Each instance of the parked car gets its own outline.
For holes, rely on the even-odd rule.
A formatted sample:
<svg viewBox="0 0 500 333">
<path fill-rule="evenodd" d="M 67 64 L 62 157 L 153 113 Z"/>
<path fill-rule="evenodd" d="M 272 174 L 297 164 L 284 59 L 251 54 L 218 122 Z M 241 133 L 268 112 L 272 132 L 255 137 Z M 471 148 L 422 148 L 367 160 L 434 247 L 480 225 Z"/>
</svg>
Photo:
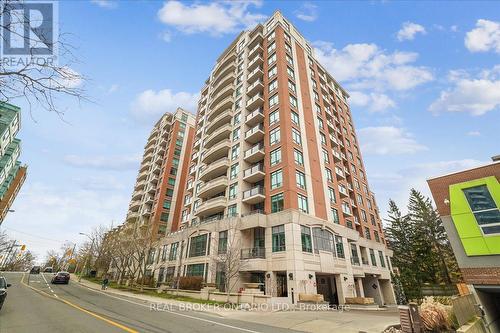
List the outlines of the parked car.
<svg viewBox="0 0 500 333">
<path fill-rule="evenodd" d="M 2 307 L 5 300 L 7 296 L 7 288 L 11 286 L 11 285 L 7 283 L 6 279 L 4 277 L 0 276 L 0 311 Z"/>
<path fill-rule="evenodd" d="M 48 267 L 44 268 L 43 272 L 48 273 L 53 273 L 53 267 Z"/>
<path fill-rule="evenodd" d="M 67 272 L 57 272 L 59 273 L 55 274 L 51 281 L 52 284 L 62 283 L 64 284 L 68 284 L 70 279 L 70 274 Z"/>
<path fill-rule="evenodd" d="M 40 272 L 40 266 L 33 266 L 30 271 L 30 274 L 39 274 Z"/>
</svg>

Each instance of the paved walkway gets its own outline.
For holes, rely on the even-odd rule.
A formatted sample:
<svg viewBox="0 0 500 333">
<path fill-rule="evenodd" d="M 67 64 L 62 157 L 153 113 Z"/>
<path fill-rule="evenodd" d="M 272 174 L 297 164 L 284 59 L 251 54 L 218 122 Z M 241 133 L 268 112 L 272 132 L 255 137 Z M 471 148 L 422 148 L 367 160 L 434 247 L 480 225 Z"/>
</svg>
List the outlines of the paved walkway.
<svg viewBox="0 0 500 333">
<path fill-rule="evenodd" d="M 308 332 L 323 333 L 335 331 L 349 333 L 358 333 L 362 332 L 373 333 L 381 333 L 387 326 L 399 323 L 399 315 L 396 309 L 389 309 L 385 311 L 356 310 L 338 311 L 325 310 L 315 311 L 301 311 L 297 310 L 281 311 L 272 308 L 253 310 L 240 310 L 217 308 L 208 306 L 200 309 L 207 314 L 230 319 L 256 323 L 288 329 Z M 131 298 L 147 303 L 156 303 L 167 304 L 178 307 L 195 306 L 191 303 L 147 295 L 137 294 L 132 292 L 108 288 L 105 292 L 109 294 L 113 294 L 120 297 Z M 80 284 L 92 289 L 99 290 L 101 285 L 82 279 Z"/>
</svg>

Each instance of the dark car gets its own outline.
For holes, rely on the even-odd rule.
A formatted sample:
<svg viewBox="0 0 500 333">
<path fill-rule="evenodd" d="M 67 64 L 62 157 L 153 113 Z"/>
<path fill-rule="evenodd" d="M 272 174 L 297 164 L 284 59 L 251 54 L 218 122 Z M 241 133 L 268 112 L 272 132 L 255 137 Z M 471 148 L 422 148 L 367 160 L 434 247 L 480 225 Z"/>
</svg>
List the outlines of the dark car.
<svg viewBox="0 0 500 333">
<path fill-rule="evenodd" d="M 7 296 L 7 288 L 11 286 L 11 285 L 7 283 L 4 277 L 0 276 L 0 311 L 2 307 L 5 300 Z"/>
<path fill-rule="evenodd" d="M 33 266 L 30 271 L 30 274 L 39 274 L 40 272 L 40 266 Z"/>
<path fill-rule="evenodd" d="M 43 272 L 46 273 L 53 273 L 53 268 L 51 267 L 47 267 L 45 268 L 44 268 Z"/>
<path fill-rule="evenodd" d="M 51 281 L 52 284 L 62 283 L 64 284 L 68 284 L 70 279 L 70 274 L 67 272 L 57 272 L 59 273 L 55 274 Z"/>
</svg>

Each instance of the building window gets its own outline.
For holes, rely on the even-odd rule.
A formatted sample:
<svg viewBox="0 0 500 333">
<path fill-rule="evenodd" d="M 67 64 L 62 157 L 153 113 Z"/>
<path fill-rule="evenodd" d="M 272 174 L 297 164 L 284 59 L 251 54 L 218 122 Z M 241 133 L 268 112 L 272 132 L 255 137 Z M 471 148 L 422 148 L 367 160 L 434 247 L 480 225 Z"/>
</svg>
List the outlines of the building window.
<svg viewBox="0 0 500 333">
<path fill-rule="evenodd" d="M 333 182 L 333 175 L 330 169 L 326 168 L 325 169 L 325 174 L 328 181 Z"/>
<path fill-rule="evenodd" d="M 272 81 L 269 85 L 269 91 L 270 93 L 274 91 L 278 86 L 278 84 L 277 80 Z"/>
<path fill-rule="evenodd" d="M 337 254 L 338 259 L 339 258 L 345 258 L 344 249 L 342 239 L 343 238 L 339 236 L 335 236 L 335 242 Z"/>
<path fill-rule="evenodd" d="M 295 108 L 297 108 L 297 100 L 294 96 L 290 95 L 289 97 L 290 103 L 291 106 Z"/>
<path fill-rule="evenodd" d="M 175 179 L 173 178 L 169 178 L 168 180 L 168 184 L 172 186 L 176 185 L 175 184 Z"/>
<path fill-rule="evenodd" d="M 296 88 L 295 84 L 291 81 L 289 79 L 288 83 L 288 87 L 291 92 L 296 93 Z"/>
<path fill-rule="evenodd" d="M 268 65 L 269 65 L 273 64 L 276 60 L 276 53 L 275 53 L 269 57 L 268 60 Z"/>
<path fill-rule="evenodd" d="M 233 199 L 235 199 L 237 196 L 237 183 L 230 185 L 229 190 L 228 196 L 230 200 Z"/>
<path fill-rule="evenodd" d="M 276 48 L 276 44 L 277 43 L 273 42 L 268 46 L 268 54 L 272 53 L 272 50 L 273 52 Z"/>
<path fill-rule="evenodd" d="M 271 68 L 268 72 L 268 77 L 270 78 L 275 75 L 277 74 L 277 67 L 275 66 Z"/>
<path fill-rule="evenodd" d="M 237 216 L 237 205 L 235 204 L 228 206 L 227 213 L 228 217 L 232 217 Z"/>
<path fill-rule="evenodd" d="M 270 144 L 272 145 L 280 142 L 280 128 L 278 127 L 270 131 Z"/>
<path fill-rule="evenodd" d="M 236 145 L 232 147 L 231 155 L 231 159 L 234 160 L 238 158 L 239 154 L 240 148 L 239 144 Z"/>
<path fill-rule="evenodd" d="M 292 139 L 294 143 L 300 146 L 301 146 L 302 143 L 301 138 L 300 132 L 297 129 L 293 128 L 292 129 Z"/>
<path fill-rule="evenodd" d="M 324 145 L 326 145 L 326 138 L 325 133 L 324 135 L 321 131 L 320 134 L 321 143 Z"/>
<path fill-rule="evenodd" d="M 171 197 L 173 197 L 174 192 L 173 189 L 167 188 L 166 192 L 166 196 Z"/>
<path fill-rule="evenodd" d="M 309 227 L 305 226 L 301 226 L 301 232 L 302 250 L 303 252 L 307 252 L 312 253 L 312 244 L 311 231 Z"/>
<path fill-rule="evenodd" d="M 302 189 L 306 190 L 306 185 L 305 174 L 299 171 L 296 171 L 296 181 L 297 187 L 301 188 Z"/>
<path fill-rule="evenodd" d="M 371 239 L 371 236 L 370 229 L 366 227 L 364 228 L 365 232 L 365 238 L 367 239 Z"/>
<path fill-rule="evenodd" d="M 294 73 L 294 71 L 289 67 L 287 67 L 287 72 L 290 78 L 294 79 L 295 78 Z"/>
<path fill-rule="evenodd" d="M 291 119 L 293 124 L 298 125 L 299 125 L 299 116 L 296 112 L 292 111 L 291 112 Z"/>
<path fill-rule="evenodd" d="M 279 110 L 277 110 L 275 111 L 271 113 L 270 113 L 269 117 L 270 121 L 270 125 L 272 125 L 277 122 L 279 122 Z"/>
<path fill-rule="evenodd" d="M 271 189 L 273 189 L 278 188 L 282 186 L 282 171 L 281 169 L 271 173 Z"/>
<path fill-rule="evenodd" d="M 373 249 L 369 249 L 370 256 L 371 262 L 373 266 L 377 266 L 375 254 Z"/>
<path fill-rule="evenodd" d="M 336 203 L 336 197 L 334 189 L 330 187 L 328 187 L 328 191 L 330 202 L 331 203 Z"/>
<path fill-rule="evenodd" d="M 292 50 L 290 46 L 286 43 L 285 42 L 285 47 L 286 51 L 290 53 L 291 55 L 292 51 Z"/>
<path fill-rule="evenodd" d="M 203 234 L 205 235 L 196 236 L 191 238 L 190 242 L 189 253 L 189 257 L 195 257 L 202 256 L 206 255 L 207 235 L 208 234 Z"/>
<path fill-rule="evenodd" d="M 279 148 L 270 152 L 270 165 L 273 166 L 280 163 L 281 161 L 281 149 Z"/>
<path fill-rule="evenodd" d="M 485 235 L 500 233 L 500 212 L 486 185 L 482 185 L 464 189 L 463 191 L 475 218 L 477 223 Z"/>
<path fill-rule="evenodd" d="M 241 113 L 237 113 L 233 118 L 233 125 L 238 125 L 240 123 L 241 119 Z"/>
<path fill-rule="evenodd" d="M 227 251 L 227 246 L 228 234 L 228 230 L 219 232 L 218 250 L 218 254 L 225 254 Z"/>
<path fill-rule="evenodd" d="M 298 197 L 298 209 L 303 212 L 306 213 L 308 213 L 308 202 L 307 197 L 304 196 L 299 194 Z"/>
<path fill-rule="evenodd" d="M 285 251 L 286 247 L 285 246 L 285 236 L 284 225 L 278 225 L 280 226 L 276 226 L 272 227 L 272 252 L 276 252 Z"/>
<path fill-rule="evenodd" d="M 300 166 L 304 166 L 304 163 L 303 156 L 302 152 L 296 149 L 294 149 L 294 155 L 295 163 Z"/>
<path fill-rule="evenodd" d="M 376 242 L 380 242 L 380 239 L 378 231 L 374 230 L 374 237 Z"/>
<path fill-rule="evenodd" d="M 282 193 L 272 196 L 271 197 L 271 213 L 279 212 L 283 210 L 284 206 L 284 197 L 283 193 Z"/>
<path fill-rule="evenodd" d="M 293 60 L 287 53 L 286 55 L 286 60 L 289 65 L 293 66 Z"/>
<path fill-rule="evenodd" d="M 232 165 L 230 169 L 230 178 L 231 180 L 236 178 L 238 175 L 239 169 L 239 165 L 240 164 L 236 163 Z"/>
<path fill-rule="evenodd" d="M 279 102 L 279 95 L 277 94 L 273 95 L 275 96 L 270 97 L 269 102 L 269 106 L 270 108 L 278 104 Z"/>
<path fill-rule="evenodd" d="M 232 136 L 232 140 L 235 141 L 237 141 L 240 137 L 240 128 L 236 128 L 238 129 L 233 130 Z"/>
<path fill-rule="evenodd" d="M 169 213 L 167 212 L 162 212 L 160 218 L 161 221 L 164 222 L 168 222 L 169 217 Z"/>
<path fill-rule="evenodd" d="M 171 244 L 171 247 L 169 255 L 169 261 L 175 260 L 177 257 L 178 247 L 179 243 L 178 242 Z"/>
<path fill-rule="evenodd" d="M 313 228 L 313 231 L 314 249 L 317 254 L 320 251 L 325 251 L 330 252 L 335 255 L 334 244 L 334 237 L 332 233 L 327 230 L 319 228 Z"/>
<path fill-rule="evenodd" d="M 339 219 L 338 210 L 334 208 L 331 208 L 331 210 L 333 218 L 333 222 L 337 224 L 339 224 Z"/>
<path fill-rule="evenodd" d="M 329 160 L 328 152 L 324 149 L 322 151 L 323 159 L 325 163 L 329 164 L 330 161 Z"/>
<path fill-rule="evenodd" d="M 162 250 L 162 255 L 161 257 L 162 261 L 166 261 L 167 257 L 167 255 L 168 245 L 163 245 Z"/>
<path fill-rule="evenodd" d="M 381 266 L 385 268 L 386 266 L 384 258 L 384 255 L 382 251 L 378 251 L 379 255 L 379 258 Z"/>
<path fill-rule="evenodd" d="M 205 264 L 190 264 L 192 265 L 187 265 L 186 270 L 186 276 L 199 277 L 204 277 L 204 272 Z"/>
<path fill-rule="evenodd" d="M 166 209 L 170 209 L 171 207 L 171 201 L 169 200 L 165 200 L 163 204 L 163 208 Z"/>
</svg>

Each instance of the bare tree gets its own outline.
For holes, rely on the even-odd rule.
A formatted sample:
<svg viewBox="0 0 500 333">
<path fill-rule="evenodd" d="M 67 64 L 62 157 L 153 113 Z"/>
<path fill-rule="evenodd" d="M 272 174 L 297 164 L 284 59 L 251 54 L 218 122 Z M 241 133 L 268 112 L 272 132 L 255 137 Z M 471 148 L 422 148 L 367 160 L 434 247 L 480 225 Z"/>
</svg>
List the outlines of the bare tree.
<svg viewBox="0 0 500 333">
<path fill-rule="evenodd" d="M 34 264 L 36 260 L 36 257 L 29 251 L 21 251 L 15 255 L 12 259 L 4 268 L 5 270 L 10 271 L 25 271 L 31 268 Z"/>
<path fill-rule="evenodd" d="M 0 19 L 4 18 L 0 24 L 0 35 L 3 41 L 7 40 L 8 36 L 21 39 L 24 45 L 28 45 L 28 54 L 24 56 L 24 61 L 15 63 L 15 66 L 7 61 L 0 61 L 0 102 L 11 102 L 19 98 L 24 99 L 30 107 L 30 115 L 32 106 L 41 107 L 50 112 L 54 112 L 61 116 L 65 113 L 59 105 L 59 99 L 65 96 L 69 96 L 75 98 L 80 102 L 88 99 L 85 95 L 83 84 L 87 79 L 72 68 L 78 61 L 74 53 L 75 49 L 68 40 L 71 35 L 67 34 L 60 34 L 56 31 L 58 38 L 49 38 L 47 33 L 37 34 L 35 38 L 33 33 L 24 34 L 24 30 L 17 27 L 30 26 L 30 18 L 26 11 L 13 10 L 22 6 L 22 2 L 11 0 L 0 0 Z M 53 51 L 58 50 L 57 61 L 38 61 L 35 49 L 41 45 Z M 9 16 L 9 20 L 4 19 Z"/>
</svg>

